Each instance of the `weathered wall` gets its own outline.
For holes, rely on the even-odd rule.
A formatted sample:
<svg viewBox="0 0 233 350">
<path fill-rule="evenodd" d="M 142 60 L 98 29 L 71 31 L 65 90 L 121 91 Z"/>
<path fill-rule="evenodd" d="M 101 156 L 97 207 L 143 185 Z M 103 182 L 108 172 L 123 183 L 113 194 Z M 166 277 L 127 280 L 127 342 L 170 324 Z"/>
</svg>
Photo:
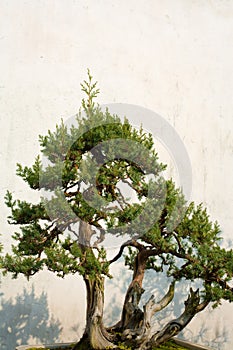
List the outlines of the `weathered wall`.
<svg viewBox="0 0 233 350">
<path fill-rule="evenodd" d="M 233 2 L 226 0 L 177 0 L 117 1 L 39 0 L 0 0 L 0 112 L 1 134 L 0 159 L 1 193 L 1 239 L 9 245 L 9 234 L 13 229 L 6 224 L 7 211 L 2 201 L 7 187 L 22 198 L 33 198 L 15 174 L 16 162 L 30 164 L 39 151 L 37 134 L 43 134 L 63 117 L 64 121 L 77 112 L 82 97 L 79 84 L 86 76 L 88 66 L 101 87 L 100 103 L 112 103 L 117 102 L 135 104 L 151 109 L 167 120 L 179 134 L 189 154 L 193 173 L 192 199 L 206 204 L 212 217 L 218 219 L 222 227 L 225 239 L 231 239 L 231 228 L 233 212 L 233 101 L 232 97 L 233 85 Z M 40 338 L 50 341 L 56 338 L 62 324 L 60 339 L 69 341 L 76 338 L 76 330 L 83 327 L 77 322 L 84 313 L 84 293 L 81 280 L 72 277 L 61 280 L 42 272 L 28 283 L 24 279 L 14 280 L 3 278 L 1 283 L 0 336 L 1 349 L 11 350 L 16 341 L 24 342 L 35 335 L 36 323 L 42 325 L 36 331 Z M 218 348 L 218 341 L 223 335 L 227 336 L 220 348 L 230 350 L 233 344 L 232 321 L 233 306 L 225 305 L 210 314 L 205 313 L 192 322 L 188 335 L 191 339 L 197 330 L 200 336 L 199 341 Z M 53 315 L 54 319 L 47 320 Z"/>
</svg>

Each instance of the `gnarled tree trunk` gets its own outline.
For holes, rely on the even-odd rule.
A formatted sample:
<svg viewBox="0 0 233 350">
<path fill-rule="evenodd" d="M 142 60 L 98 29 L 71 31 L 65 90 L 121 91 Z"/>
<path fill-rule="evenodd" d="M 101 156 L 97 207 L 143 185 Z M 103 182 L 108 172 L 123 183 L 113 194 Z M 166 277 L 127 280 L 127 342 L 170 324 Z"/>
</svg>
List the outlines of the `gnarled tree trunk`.
<svg viewBox="0 0 233 350">
<path fill-rule="evenodd" d="M 87 273 L 83 276 L 86 287 L 86 324 L 84 333 L 82 338 L 79 343 L 75 346 L 73 350 L 78 350 L 81 341 L 87 342 L 93 349 L 105 349 L 109 347 L 113 348 L 115 347 L 111 340 L 111 335 L 108 333 L 103 324 L 104 295 L 104 277 L 97 270 L 93 277 L 93 271 L 91 276 Z M 79 229 L 79 243 L 83 253 L 83 260 L 82 264 L 87 266 L 89 268 L 89 262 L 90 256 L 94 260 L 96 259 L 93 250 L 90 245 L 91 238 L 93 234 L 91 227 L 88 223 L 82 222 L 81 221 Z"/>
<path fill-rule="evenodd" d="M 200 303 L 199 289 L 194 292 L 191 287 L 190 292 L 188 299 L 185 302 L 185 307 L 184 311 L 178 318 L 171 321 L 166 324 L 161 330 L 156 332 L 150 337 L 145 338 L 143 342 L 140 343 L 138 347 L 135 347 L 136 350 L 149 350 L 167 341 L 182 331 L 198 312 L 202 311 L 208 304 L 207 302 Z M 169 291 L 167 295 L 169 295 Z M 171 286 L 170 289 L 171 291 Z"/>
<path fill-rule="evenodd" d="M 96 276 L 96 278 L 92 280 L 89 277 L 85 276 L 84 279 L 86 286 L 86 298 L 87 302 L 86 311 L 86 324 L 84 333 L 82 338 L 78 344 L 72 350 L 78 350 L 81 342 L 86 342 L 88 346 L 94 349 L 99 349 L 114 348 L 115 346 L 111 341 L 111 336 L 106 330 L 103 324 L 103 318 L 104 296 L 104 278 L 101 276 Z"/>
<path fill-rule="evenodd" d="M 146 263 L 148 258 L 156 254 L 156 250 L 148 249 L 142 246 L 137 242 L 137 247 L 139 251 L 135 259 L 134 268 L 134 272 L 132 280 L 128 288 L 125 299 L 121 319 L 121 326 L 127 334 L 127 329 L 135 331 L 142 326 L 143 318 L 143 314 L 142 310 L 138 307 L 141 297 L 144 291 L 142 287 L 144 277 L 146 268 Z"/>
<path fill-rule="evenodd" d="M 104 278 L 101 276 L 96 276 L 95 280 L 91 280 L 87 277 L 84 278 L 86 286 L 87 294 L 87 303 L 86 322 L 86 326 L 84 334 L 88 337 L 91 346 L 95 349 L 104 349 L 108 347 L 114 347 L 114 344 L 110 341 L 111 337 L 106 330 L 103 325 L 103 318 L 104 296 Z"/>
</svg>

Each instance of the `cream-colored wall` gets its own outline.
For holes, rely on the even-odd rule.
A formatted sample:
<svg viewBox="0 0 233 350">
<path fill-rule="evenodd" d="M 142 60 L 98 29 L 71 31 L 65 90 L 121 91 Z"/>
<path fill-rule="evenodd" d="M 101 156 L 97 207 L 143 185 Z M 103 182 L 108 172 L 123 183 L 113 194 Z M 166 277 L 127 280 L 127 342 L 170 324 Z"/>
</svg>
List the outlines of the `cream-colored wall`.
<svg viewBox="0 0 233 350">
<path fill-rule="evenodd" d="M 79 109 L 82 96 L 79 83 L 86 77 L 86 68 L 90 68 L 101 88 L 100 103 L 127 103 L 142 106 L 156 112 L 171 124 L 180 136 L 188 152 L 192 166 L 192 199 L 206 203 L 211 216 L 220 222 L 225 240 L 231 239 L 233 210 L 233 95 L 233 2 L 226 0 L 157 0 L 137 1 L 109 0 L 90 1 L 67 0 L 0 0 L 0 107 L 1 141 L 0 151 L 1 173 L 1 224 L 2 240 L 9 245 L 8 233 L 14 230 L 6 224 L 7 210 L 3 204 L 3 199 L 6 189 L 10 189 L 21 198 L 32 198 L 20 180 L 15 175 L 15 166 L 17 162 L 30 165 L 39 150 L 37 138 L 59 122 L 62 116 L 65 121 Z M 73 340 L 77 336 L 74 329 L 84 312 L 85 297 L 81 281 L 74 276 L 61 281 L 45 272 L 28 282 L 21 278 L 17 281 L 2 277 L 1 289 L 2 307 L 0 314 L 5 321 L 0 324 L 0 335 L 1 349 L 12 350 L 14 328 L 3 324 L 19 318 L 23 304 L 17 308 L 14 304 L 16 295 L 23 296 L 23 288 L 34 285 L 36 296 L 46 291 L 49 313 L 62 323 L 61 340 Z M 232 325 L 232 305 L 225 305 L 210 314 L 200 315 L 191 325 L 189 335 L 205 323 L 208 317 L 207 331 L 199 341 L 206 344 L 224 331 L 228 332 L 228 339 L 220 349 L 231 350 L 233 344 Z M 46 298 L 43 302 L 35 297 L 32 302 L 46 309 Z M 52 339 L 52 323 L 46 338 Z M 210 345 L 219 348 L 215 339 Z M 28 334 L 34 333 L 27 327 Z"/>
</svg>

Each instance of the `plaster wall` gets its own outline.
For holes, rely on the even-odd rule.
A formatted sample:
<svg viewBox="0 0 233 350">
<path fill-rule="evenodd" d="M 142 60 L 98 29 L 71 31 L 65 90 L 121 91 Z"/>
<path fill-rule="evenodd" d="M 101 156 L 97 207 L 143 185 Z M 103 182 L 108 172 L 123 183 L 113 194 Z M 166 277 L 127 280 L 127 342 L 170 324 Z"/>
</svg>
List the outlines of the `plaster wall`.
<svg viewBox="0 0 233 350">
<path fill-rule="evenodd" d="M 233 197 L 233 67 L 233 2 L 226 0 L 171 0 L 157 1 L 89 0 L 85 1 L 71 0 L 29 0 L 0 0 L 0 128 L 1 132 L 0 155 L 1 166 L 0 171 L 0 222 L 1 239 L 8 249 L 11 243 L 10 234 L 15 229 L 8 226 L 6 220 L 8 212 L 2 200 L 8 188 L 19 198 L 37 199 L 15 175 L 16 163 L 30 165 L 39 151 L 38 136 L 53 128 L 62 118 L 66 120 L 78 111 L 82 96 L 80 84 L 86 76 L 86 69 L 90 68 L 101 89 L 99 104 L 124 103 L 142 106 L 158 113 L 176 130 L 188 152 L 192 167 L 192 190 L 191 199 L 205 204 L 208 208 L 210 215 L 220 223 L 226 243 L 232 239 Z M 85 296 L 81 279 L 72 276 L 61 280 L 44 271 L 28 282 L 24 279 L 13 280 L 9 277 L 1 278 L 0 342 L 2 350 L 12 350 L 16 343 L 20 344 L 31 339 L 53 341 L 57 338 L 63 341 L 72 341 L 78 337 L 83 327 Z M 233 306 L 224 303 L 218 310 L 205 312 L 193 321 L 187 334 L 190 340 L 196 340 L 217 349 L 230 350 L 233 344 L 232 319 Z M 121 286 L 115 286 L 116 298 L 121 299 Z M 35 334 L 39 335 L 40 339 L 35 339 Z"/>
</svg>

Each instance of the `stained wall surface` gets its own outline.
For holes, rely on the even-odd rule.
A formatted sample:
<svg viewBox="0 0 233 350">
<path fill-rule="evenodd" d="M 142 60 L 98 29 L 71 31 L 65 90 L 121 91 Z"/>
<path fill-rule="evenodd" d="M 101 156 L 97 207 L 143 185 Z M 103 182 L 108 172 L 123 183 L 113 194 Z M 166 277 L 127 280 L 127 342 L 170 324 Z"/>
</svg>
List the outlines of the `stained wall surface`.
<svg viewBox="0 0 233 350">
<path fill-rule="evenodd" d="M 211 216 L 220 222 L 226 246 L 232 238 L 233 200 L 233 68 L 233 2 L 226 0 L 176 0 L 146 0 L 116 0 L 83 1 L 73 0 L 11 0 L 0 0 L 0 122 L 1 126 L 0 161 L 0 222 L 1 240 L 8 250 L 11 244 L 10 235 L 15 229 L 7 225 L 6 218 L 8 214 L 3 198 L 8 188 L 20 199 L 36 200 L 39 196 L 31 193 L 19 178 L 15 176 L 16 162 L 30 166 L 39 151 L 38 136 L 55 127 L 61 118 L 67 120 L 78 111 L 83 96 L 80 89 L 80 84 L 86 76 L 86 71 L 89 67 L 101 90 L 99 104 L 123 103 L 141 106 L 157 113 L 177 132 L 189 156 L 192 170 L 192 186 L 191 199 L 205 204 Z M 11 280 L 10 276 L 1 278 L 0 342 L 2 350 L 13 350 L 15 344 L 25 343 L 31 339 L 35 342 L 56 340 L 71 341 L 78 338 L 83 328 L 85 308 L 85 294 L 81 279 L 73 276 L 61 280 L 44 271 L 28 282 L 23 278 Z M 188 338 L 221 350 L 231 350 L 233 342 L 232 321 L 233 306 L 225 303 L 217 310 L 208 310 L 196 317 L 186 334 Z M 122 279 L 121 266 L 117 271 L 121 277 L 121 284 L 109 286 L 115 299 L 121 301 L 128 274 Z M 113 303 L 109 297 L 106 302 L 108 312 Z M 151 128 L 147 121 L 147 129 Z"/>
</svg>

